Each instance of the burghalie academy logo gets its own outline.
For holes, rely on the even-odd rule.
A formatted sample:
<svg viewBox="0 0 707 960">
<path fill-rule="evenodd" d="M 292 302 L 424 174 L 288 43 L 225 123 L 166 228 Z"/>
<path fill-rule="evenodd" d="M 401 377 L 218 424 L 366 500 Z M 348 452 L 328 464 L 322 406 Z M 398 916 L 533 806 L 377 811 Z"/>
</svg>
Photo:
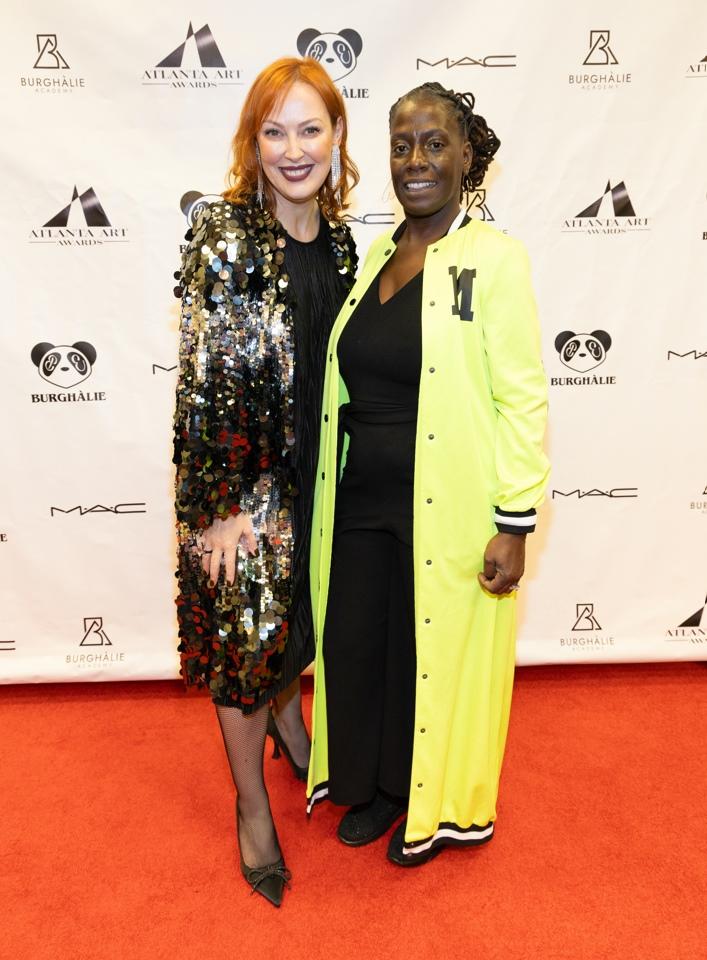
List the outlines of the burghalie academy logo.
<svg viewBox="0 0 707 960">
<path fill-rule="evenodd" d="M 690 510 L 707 516 L 707 487 L 706 485 L 702 493 L 701 499 L 697 499 L 690 501 Z"/>
<path fill-rule="evenodd" d="M 115 663 L 125 662 L 125 653 L 112 650 L 113 644 L 105 629 L 103 617 L 85 617 L 83 621 L 83 636 L 78 645 L 85 650 L 78 654 L 69 654 L 64 658 L 67 664 L 81 668 L 92 667 L 108 667 Z M 85 648 L 94 648 L 89 650 Z"/>
<path fill-rule="evenodd" d="M 471 215 L 483 221 L 490 222 L 494 222 L 495 218 L 492 213 L 487 204 L 486 197 L 486 189 L 479 188 L 470 196 L 467 211 Z"/>
<path fill-rule="evenodd" d="M 19 77 L 21 88 L 28 89 L 41 93 L 69 93 L 86 88 L 85 78 L 75 76 L 71 70 L 70 66 L 60 48 L 57 34 L 53 33 L 36 34 L 36 44 L 35 59 L 32 68 L 33 74 Z"/>
<path fill-rule="evenodd" d="M 84 635 L 79 646 L 112 646 L 112 643 L 105 632 L 103 625 L 103 617 L 90 617 L 84 619 Z"/>
<path fill-rule="evenodd" d="M 617 65 L 618 61 L 615 56 L 609 45 L 610 39 L 610 30 L 590 30 L 589 51 L 583 62 L 584 65 L 598 66 Z"/>
<path fill-rule="evenodd" d="M 589 375 L 590 371 L 603 364 L 612 345 L 612 339 L 609 333 L 603 330 L 595 330 L 590 333 L 577 333 L 567 330 L 557 335 L 554 345 L 560 360 L 567 367 L 583 376 L 550 377 L 550 386 L 560 386 L 615 385 L 617 377 L 593 374 Z"/>
<path fill-rule="evenodd" d="M 300 33 L 297 39 L 297 49 L 301 56 L 310 57 L 322 63 L 336 83 L 348 76 L 356 69 L 363 47 L 363 39 L 355 29 L 345 28 L 336 32 L 322 32 L 314 28 L 307 28 Z M 341 87 L 341 95 L 346 99 L 369 99 L 370 92 L 368 88 L 345 85 Z"/>
<path fill-rule="evenodd" d="M 70 202 L 41 226 L 32 230 L 29 239 L 30 243 L 55 244 L 59 246 L 77 246 L 86 247 L 97 246 L 109 243 L 124 243 L 129 241 L 127 228 L 112 224 L 93 187 L 89 187 L 80 194 L 74 184 Z"/>
<path fill-rule="evenodd" d="M 588 50 L 582 62 L 582 66 L 592 68 L 590 71 L 570 74 L 568 82 L 572 86 L 585 90 L 610 90 L 632 83 L 632 74 L 613 69 L 619 66 L 619 62 L 614 52 L 609 29 L 590 30 Z"/>
<path fill-rule="evenodd" d="M 637 216 L 635 209 L 628 192 L 625 182 L 622 180 L 614 186 L 608 181 L 603 193 L 596 199 L 572 218 L 564 221 L 562 233 L 606 234 L 614 235 L 650 230 L 649 218 Z"/>
<path fill-rule="evenodd" d="M 560 646 L 569 649 L 579 651 L 590 648 L 591 649 L 614 646 L 614 637 L 605 633 L 595 614 L 593 603 L 576 603 L 574 623 L 568 635 L 560 638 Z"/>
<path fill-rule="evenodd" d="M 694 644 L 703 644 L 707 643 L 707 597 L 704 604 L 675 628 L 666 630 L 666 637 L 668 641 L 675 642 L 686 642 Z"/>
<path fill-rule="evenodd" d="M 91 376 L 98 352 L 90 342 L 79 341 L 69 345 L 57 345 L 47 342 L 39 342 L 32 348 L 31 359 L 40 377 L 65 393 L 31 393 L 32 403 L 62 403 L 100 401 L 106 401 L 106 393 L 102 391 L 73 391 L 72 388 L 82 383 Z"/>
<path fill-rule="evenodd" d="M 180 44 L 152 68 L 145 70 L 142 76 L 142 85 L 147 86 L 160 86 L 178 89 L 213 89 L 220 86 L 239 85 L 243 83 L 240 69 L 227 66 L 223 56 L 208 22 L 195 31 L 190 21 L 184 41 Z"/>
</svg>

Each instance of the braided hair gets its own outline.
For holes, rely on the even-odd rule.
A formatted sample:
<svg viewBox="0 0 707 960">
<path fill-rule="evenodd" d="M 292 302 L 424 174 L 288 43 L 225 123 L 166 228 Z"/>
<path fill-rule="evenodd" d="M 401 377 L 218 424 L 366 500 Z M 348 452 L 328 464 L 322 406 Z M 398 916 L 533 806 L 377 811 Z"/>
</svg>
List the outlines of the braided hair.
<svg viewBox="0 0 707 960">
<path fill-rule="evenodd" d="M 474 113 L 475 97 L 470 93 L 460 93 L 444 88 L 439 82 L 427 82 L 411 90 L 396 101 L 391 108 L 389 114 L 389 123 L 392 123 L 395 112 L 404 101 L 424 97 L 437 99 L 442 102 L 452 117 L 457 121 L 462 137 L 470 142 L 472 149 L 472 160 L 469 171 L 463 174 L 460 189 L 460 202 L 465 196 L 468 202 L 469 193 L 481 185 L 491 162 L 501 142 L 482 116 Z"/>
</svg>

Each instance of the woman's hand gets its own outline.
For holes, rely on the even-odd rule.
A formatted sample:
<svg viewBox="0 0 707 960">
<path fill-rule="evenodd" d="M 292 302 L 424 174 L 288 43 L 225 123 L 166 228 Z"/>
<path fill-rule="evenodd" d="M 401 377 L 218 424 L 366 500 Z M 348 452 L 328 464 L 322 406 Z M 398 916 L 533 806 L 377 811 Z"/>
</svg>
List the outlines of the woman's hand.
<svg viewBox="0 0 707 960">
<path fill-rule="evenodd" d="M 257 544 L 250 516 L 242 512 L 224 520 L 216 519 L 204 533 L 204 541 L 202 564 L 204 570 L 209 576 L 210 581 L 214 584 L 218 581 L 223 560 L 225 563 L 225 574 L 227 583 L 231 584 L 235 581 L 237 549 L 239 543 L 252 555 L 257 555 Z"/>
<path fill-rule="evenodd" d="M 484 554 L 484 572 L 478 574 L 479 581 L 485 590 L 496 595 L 506 594 L 517 588 L 524 571 L 525 555 L 525 535 L 499 533 L 489 541 Z"/>
</svg>

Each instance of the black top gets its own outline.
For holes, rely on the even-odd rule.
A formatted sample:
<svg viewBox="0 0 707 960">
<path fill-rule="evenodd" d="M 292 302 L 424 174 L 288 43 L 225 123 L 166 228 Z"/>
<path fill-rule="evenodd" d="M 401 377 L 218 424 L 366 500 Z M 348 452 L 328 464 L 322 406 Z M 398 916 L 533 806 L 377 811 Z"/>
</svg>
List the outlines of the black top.
<svg viewBox="0 0 707 960">
<path fill-rule="evenodd" d="M 379 298 L 379 277 L 371 284 L 351 316 L 339 340 L 338 353 L 341 374 L 349 392 L 350 402 L 342 408 L 340 419 L 342 430 L 350 437 L 345 469 L 337 492 L 336 530 L 367 529 L 386 530 L 412 546 L 412 511 L 415 441 L 422 354 L 421 310 L 422 300 L 422 270 L 382 305 Z"/>
<path fill-rule="evenodd" d="M 339 340 L 338 353 L 341 373 L 348 389 L 352 407 L 369 407 L 377 413 L 402 413 L 416 415 L 417 409 L 422 357 L 421 320 L 422 272 L 421 271 L 382 305 L 379 292 L 380 274 L 369 287 L 351 316 Z"/>
</svg>

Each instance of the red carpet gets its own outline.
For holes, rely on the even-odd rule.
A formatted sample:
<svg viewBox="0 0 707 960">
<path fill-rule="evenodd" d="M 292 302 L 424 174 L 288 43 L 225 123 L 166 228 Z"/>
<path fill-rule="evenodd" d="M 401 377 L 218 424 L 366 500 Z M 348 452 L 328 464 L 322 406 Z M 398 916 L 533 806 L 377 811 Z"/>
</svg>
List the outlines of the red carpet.
<svg viewBox="0 0 707 960">
<path fill-rule="evenodd" d="M 301 789 L 283 761 L 268 761 L 268 776 L 280 837 L 295 882 L 279 912 L 249 892 L 236 867 L 232 786 L 213 711 L 204 697 L 186 696 L 176 682 L 0 687 L 2 802 L 0 865 L 3 912 L 0 955 L 18 960 L 199 958 L 283 958 L 287 960 L 468 957 L 477 960 L 603 960 L 695 960 L 707 956 L 707 763 L 707 668 L 701 664 L 649 665 L 527 668 L 519 671 L 495 839 L 479 850 L 448 851 L 421 869 L 403 870 L 385 862 L 385 839 L 359 851 L 343 848 L 333 836 L 339 812 L 325 803 L 306 821 Z"/>
</svg>

